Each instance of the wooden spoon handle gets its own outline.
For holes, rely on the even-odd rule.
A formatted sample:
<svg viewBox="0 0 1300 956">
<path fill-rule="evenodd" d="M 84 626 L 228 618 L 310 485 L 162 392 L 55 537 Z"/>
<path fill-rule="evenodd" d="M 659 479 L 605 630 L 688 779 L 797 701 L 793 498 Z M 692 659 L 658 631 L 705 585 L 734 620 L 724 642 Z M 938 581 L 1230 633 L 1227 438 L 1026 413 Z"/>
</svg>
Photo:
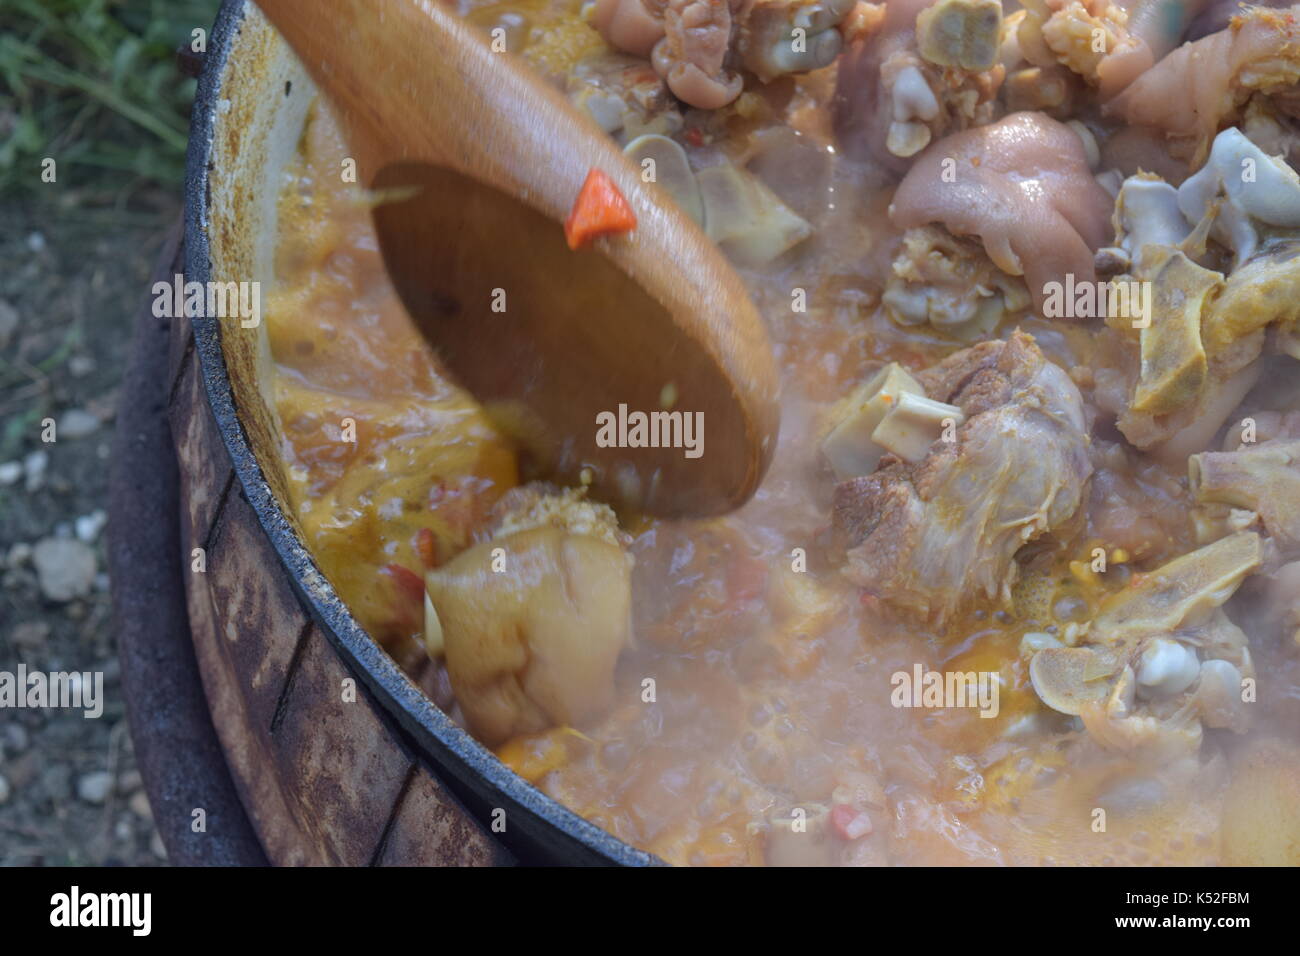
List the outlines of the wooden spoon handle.
<svg viewBox="0 0 1300 956">
<path fill-rule="evenodd" d="M 539 80 L 512 55 L 494 52 L 474 29 L 437 3 L 421 0 L 260 0 L 259 5 L 331 98 L 335 111 L 349 132 L 370 134 L 352 143 L 368 162 L 359 164 L 362 181 L 370 183 L 383 165 L 404 160 L 418 160 L 448 166 L 529 202 L 549 217 L 562 219 L 588 170 L 597 165 L 612 173 L 624 165 L 619 148 L 604 136 L 593 136 L 587 121 L 553 87 Z"/>
</svg>

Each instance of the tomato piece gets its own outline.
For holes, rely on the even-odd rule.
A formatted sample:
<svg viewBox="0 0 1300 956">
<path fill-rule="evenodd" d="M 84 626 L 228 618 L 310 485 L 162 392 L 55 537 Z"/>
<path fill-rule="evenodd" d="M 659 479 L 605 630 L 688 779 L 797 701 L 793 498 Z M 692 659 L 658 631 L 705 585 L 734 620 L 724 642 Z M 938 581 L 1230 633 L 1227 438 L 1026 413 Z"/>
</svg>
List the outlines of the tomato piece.
<svg viewBox="0 0 1300 956">
<path fill-rule="evenodd" d="M 593 167 L 589 172 L 579 192 L 564 226 L 566 240 L 571 250 L 579 249 L 596 237 L 633 231 L 637 224 L 636 216 L 630 205 L 613 181 L 603 170 Z"/>
<path fill-rule="evenodd" d="M 415 542 L 415 549 L 419 556 L 425 570 L 432 570 L 439 565 L 437 550 L 437 540 L 432 530 L 428 528 L 420 528 L 416 535 Z"/>
<path fill-rule="evenodd" d="M 381 573 L 387 574 L 395 585 L 399 595 L 404 598 L 419 602 L 422 607 L 425 588 L 423 580 L 419 575 L 402 565 L 391 563 L 381 567 Z"/>
<path fill-rule="evenodd" d="M 831 824 L 837 834 L 846 841 L 852 841 L 869 835 L 873 832 L 874 827 L 869 815 L 849 804 L 842 803 L 832 806 L 830 818 Z"/>
<path fill-rule="evenodd" d="M 423 579 L 414 572 L 399 564 L 391 563 L 380 568 L 381 580 L 387 581 L 393 606 L 392 620 L 394 628 L 400 633 L 408 635 L 423 631 L 424 623 L 424 602 L 425 588 Z"/>
</svg>

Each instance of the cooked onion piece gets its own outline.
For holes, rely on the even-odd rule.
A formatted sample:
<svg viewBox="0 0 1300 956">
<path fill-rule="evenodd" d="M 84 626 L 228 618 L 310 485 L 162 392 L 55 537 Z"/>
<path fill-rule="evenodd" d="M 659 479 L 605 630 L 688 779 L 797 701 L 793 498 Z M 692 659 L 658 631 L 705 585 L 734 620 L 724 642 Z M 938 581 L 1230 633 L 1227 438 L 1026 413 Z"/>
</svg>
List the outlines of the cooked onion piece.
<svg viewBox="0 0 1300 956">
<path fill-rule="evenodd" d="M 672 198 L 683 211 L 702 227 L 705 223 L 705 213 L 699 187 L 684 150 L 677 142 L 663 135 L 651 134 L 638 137 L 627 144 L 623 150 L 641 170 L 644 179 L 647 170 L 653 170 L 653 181 Z"/>
<path fill-rule="evenodd" d="M 745 265 L 762 265 L 775 259 L 810 236 L 813 228 L 779 199 L 772 191 L 753 175 L 728 163 L 699 170 L 696 177 L 703 203 L 706 233 L 728 254 Z"/>
</svg>

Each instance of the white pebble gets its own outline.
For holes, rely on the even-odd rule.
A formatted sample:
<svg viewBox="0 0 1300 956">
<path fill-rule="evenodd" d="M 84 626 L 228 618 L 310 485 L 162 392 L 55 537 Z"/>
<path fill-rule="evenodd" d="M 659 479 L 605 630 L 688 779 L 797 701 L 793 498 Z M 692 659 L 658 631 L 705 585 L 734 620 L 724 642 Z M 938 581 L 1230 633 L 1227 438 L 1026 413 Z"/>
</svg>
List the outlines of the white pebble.
<svg viewBox="0 0 1300 956">
<path fill-rule="evenodd" d="M 7 486 L 15 483 L 23 476 L 23 466 L 21 462 L 15 461 L 11 461 L 0 464 L 0 486 Z"/>
<path fill-rule="evenodd" d="M 87 543 L 92 543 L 97 539 L 107 521 L 107 515 L 103 510 L 97 509 L 89 514 L 78 517 L 75 521 L 75 533 L 78 540 Z"/>
<path fill-rule="evenodd" d="M 48 454 L 43 450 L 37 450 L 26 455 L 23 461 L 25 476 L 25 486 L 28 493 L 35 492 L 43 486 L 49 460 Z"/>
<path fill-rule="evenodd" d="M 63 602 L 88 595 L 94 583 L 97 569 L 95 552 L 86 544 L 79 541 L 54 538 L 45 538 L 38 542 L 33 550 L 32 558 L 42 593 L 49 600 Z"/>
<path fill-rule="evenodd" d="M 129 801 L 129 808 L 134 814 L 142 819 L 148 820 L 152 819 L 152 810 L 147 796 L 145 791 L 141 790 L 133 794 Z"/>
<path fill-rule="evenodd" d="M 94 771 L 82 776 L 77 783 L 77 793 L 79 798 L 85 802 L 96 805 L 104 804 L 112 788 L 112 779 L 109 773 L 105 771 Z"/>
<path fill-rule="evenodd" d="M 58 423 L 57 434 L 59 438 L 77 439 L 87 437 L 97 431 L 100 426 L 100 420 L 90 413 L 82 409 L 70 409 L 63 414 Z"/>
</svg>

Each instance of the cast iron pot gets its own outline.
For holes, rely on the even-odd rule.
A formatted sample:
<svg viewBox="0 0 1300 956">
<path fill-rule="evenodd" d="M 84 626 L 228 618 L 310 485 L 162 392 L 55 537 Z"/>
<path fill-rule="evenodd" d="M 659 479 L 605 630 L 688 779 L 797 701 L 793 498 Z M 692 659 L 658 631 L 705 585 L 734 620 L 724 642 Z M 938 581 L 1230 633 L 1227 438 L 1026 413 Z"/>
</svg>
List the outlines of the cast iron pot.
<svg viewBox="0 0 1300 956">
<path fill-rule="evenodd" d="M 173 324 L 171 422 L 181 468 L 183 557 L 203 548 L 205 570 L 189 573 L 186 586 L 196 654 L 218 735 L 251 822 L 272 862 L 399 862 L 498 862 L 500 842 L 518 859 L 530 862 L 645 865 L 660 862 L 579 817 L 513 773 L 438 708 L 363 631 L 314 562 L 285 503 L 289 498 L 279 455 L 280 433 L 268 387 L 270 354 L 264 325 L 246 330 L 237 319 L 200 318 Z M 277 201 L 285 165 L 293 159 L 315 90 L 290 51 L 251 1 L 225 0 L 211 34 L 195 105 L 187 165 L 184 261 L 187 281 L 259 281 L 269 290 L 273 277 Z M 350 677 L 359 684 L 360 698 L 348 707 L 335 700 Z M 443 844 L 435 854 L 420 853 L 423 836 Z M 474 832 L 451 819 L 463 804 Z M 294 768 L 290 783 L 274 777 L 284 767 Z"/>
</svg>

